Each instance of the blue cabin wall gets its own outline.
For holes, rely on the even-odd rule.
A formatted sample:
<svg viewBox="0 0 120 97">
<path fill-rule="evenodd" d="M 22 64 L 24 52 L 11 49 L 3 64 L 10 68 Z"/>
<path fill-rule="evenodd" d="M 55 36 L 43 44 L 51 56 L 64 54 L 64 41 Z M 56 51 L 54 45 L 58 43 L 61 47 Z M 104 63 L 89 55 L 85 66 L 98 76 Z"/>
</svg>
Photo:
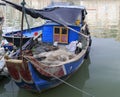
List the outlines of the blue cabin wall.
<svg viewBox="0 0 120 97">
<path fill-rule="evenodd" d="M 54 29 L 54 26 L 60 26 L 58 25 L 44 25 L 42 31 L 43 29 L 42 37 L 42 41 L 45 42 L 53 43 L 54 41 L 54 36 L 53 38 L 54 34 L 53 36 L 54 32 L 53 33 Z M 75 41 L 79 39 L 80 37 L 81 36 L 77 33 L 69 29 L 68 30 L 68 44 L 73 41 Z M 80 27 L 75 26 L 71 26 L 71 28 L 76 29 L 74 30 L 80 31 Z"/>
<path fill-rule="evenodd" d="M 53 25 L 45 25 L 43 28 L 42 41 L 44 42 L 48 42 L 53 43 Z"/>
<path fill-rule="evenodd" d="M 81 36 L 77 33 L 71 30 L 69 30 L 68 33 L 68 43 L 70 43 L 70 42 L 78 40 L 80 37 Z M 74 26 L 70 27 L 80 32 L 80 27 L 79 27 Z"/>
</svg>

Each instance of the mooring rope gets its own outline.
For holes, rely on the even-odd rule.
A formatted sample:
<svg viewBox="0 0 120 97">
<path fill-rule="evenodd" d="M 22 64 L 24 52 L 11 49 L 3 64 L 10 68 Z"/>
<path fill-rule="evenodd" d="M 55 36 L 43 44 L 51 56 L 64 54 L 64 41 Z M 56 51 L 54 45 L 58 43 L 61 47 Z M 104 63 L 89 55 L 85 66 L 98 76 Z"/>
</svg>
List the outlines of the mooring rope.
<svg viewBox="0 0 120 97">
<path fill-rule="evenodd" d="M 45 72 L 49 74 L 60 81 L 74 89 L 87 95 L 91 97 L 96 97 L 87 92 L 69 83 L 63 80 L 58 77 L 47 71 L 41 67 L 40 66 L 41 70 L 43 70 Z M 28 57 L 22 56 L 27 60 L 32 63 L 34 62 L 31 62 L 32 61 L 27 58 Z"/>
</svg>

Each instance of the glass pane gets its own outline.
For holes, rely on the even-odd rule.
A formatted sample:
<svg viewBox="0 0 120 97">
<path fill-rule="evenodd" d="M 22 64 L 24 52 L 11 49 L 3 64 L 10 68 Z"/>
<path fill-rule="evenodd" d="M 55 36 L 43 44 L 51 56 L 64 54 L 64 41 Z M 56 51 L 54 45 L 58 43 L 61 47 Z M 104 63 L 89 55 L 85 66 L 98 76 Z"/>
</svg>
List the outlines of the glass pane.
<svg viewBox="0 0 120 97">
<path fill-rule="evenodd" d="M 62 34 L 67 34 L 67 28 L 62 28 Z"/>
<path fill-rule="evenodd" d="M 60 34 L 60 28 L 55 28 L 55 34 Z"/>
</svg>

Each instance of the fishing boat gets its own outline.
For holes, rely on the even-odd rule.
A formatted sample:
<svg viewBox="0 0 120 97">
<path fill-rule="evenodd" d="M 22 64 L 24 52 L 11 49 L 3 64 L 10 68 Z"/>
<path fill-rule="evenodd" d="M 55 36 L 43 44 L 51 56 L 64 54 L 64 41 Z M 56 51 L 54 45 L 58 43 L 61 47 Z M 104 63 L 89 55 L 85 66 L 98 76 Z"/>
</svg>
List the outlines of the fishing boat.
<svg viewBox="0 0 120 97">
<path fill-rule="evenodd" d="M 30 39 L 19 49 L 15 52 L 13 53 L 9 56 L 5 56 L 7 68 L 8 68 L 9 73 L 17 85 L 21 88 L 34 91 L 41 92 L 48 89 L 55 87 L 61 84 L 62 83 L 68 83 L 64 81 L 67 80 L 73 73 L 79 69 L 84 61 L 87 57 L 89 53 L 91 44 L 91 39 L 87 23 L 85 21 L 85 17 L 87 14 L 85 7 L 81 6 L 78 7 L 73 5 L 65 5 L 59 6 L 53 5 L 48 7 L 41 10 L 38 10 L 24 7 L 19 5 L 6 0 L 2 0 L 18 10 L 31 16 L 34 18 L 38 18 L 39 17 L 44 19 L 47 20 L 46 23 L 41 26 L 37 27 L 40 29 L 35 33 L 35 37 Z M 24 4 L 26 3 L 21 3 Z"/>
<path fill-rule="evenodd" d="M 1 34 L 3 35 L 1 36 L 9 42 L 12 43 L 17 47 L 21 46 L 20 45 L 21 35 L 21 30 L 17 30 L 19 31 L 14 31 Z M 34 33 L 39 32 L 41 29 L 41 27 L 34 27 L 36 28 L 26 29 L 22 32 L 23 38 L 23 40 L 22 45 L 23 45 L 30 39 L 34 37 Z"/>
</svg>

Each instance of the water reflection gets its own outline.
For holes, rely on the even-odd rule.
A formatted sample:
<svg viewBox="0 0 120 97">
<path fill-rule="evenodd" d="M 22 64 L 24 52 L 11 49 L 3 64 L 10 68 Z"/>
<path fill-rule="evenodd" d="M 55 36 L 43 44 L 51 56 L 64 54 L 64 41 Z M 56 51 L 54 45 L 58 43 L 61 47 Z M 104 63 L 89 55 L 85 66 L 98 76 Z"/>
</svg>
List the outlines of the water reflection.
<svg viewBox="0 0 120 97">
<path fill-rule="evenodd" d="M 17 97 L 18 91 L 19 89 L 11 78 L 6 77 L 0 80 L 1 83 L 0 86 L 0 97 Z"/>
<path fill-rule="evenodd" d="M 120 41 L 120 29 L 109 29 L 99 28 L 95 28 L 91 30 L 91 31 L 92 36 L 99 38 L 115 38 L 116 41 Z"/>
<path fill-rule="evenodd" d="M 1 78 L 3 79 L 0 78 L 0 82 L 1 82 L 0 87 L 0 94 L 4 93 L 6 90 L 4 86 L 6 86 L 4 85 L 10 81 L 5 78 Z"/>
<path fill-rule="evenodd" d="M 11 80 L 5 77 L 4 76 L 1 80 L 0 78 L 0 97 L 1 97 L 2 94 L 3 96 L 6 91 L 5 85 L 9 83 L 10 81 Z"/>
</svg>

